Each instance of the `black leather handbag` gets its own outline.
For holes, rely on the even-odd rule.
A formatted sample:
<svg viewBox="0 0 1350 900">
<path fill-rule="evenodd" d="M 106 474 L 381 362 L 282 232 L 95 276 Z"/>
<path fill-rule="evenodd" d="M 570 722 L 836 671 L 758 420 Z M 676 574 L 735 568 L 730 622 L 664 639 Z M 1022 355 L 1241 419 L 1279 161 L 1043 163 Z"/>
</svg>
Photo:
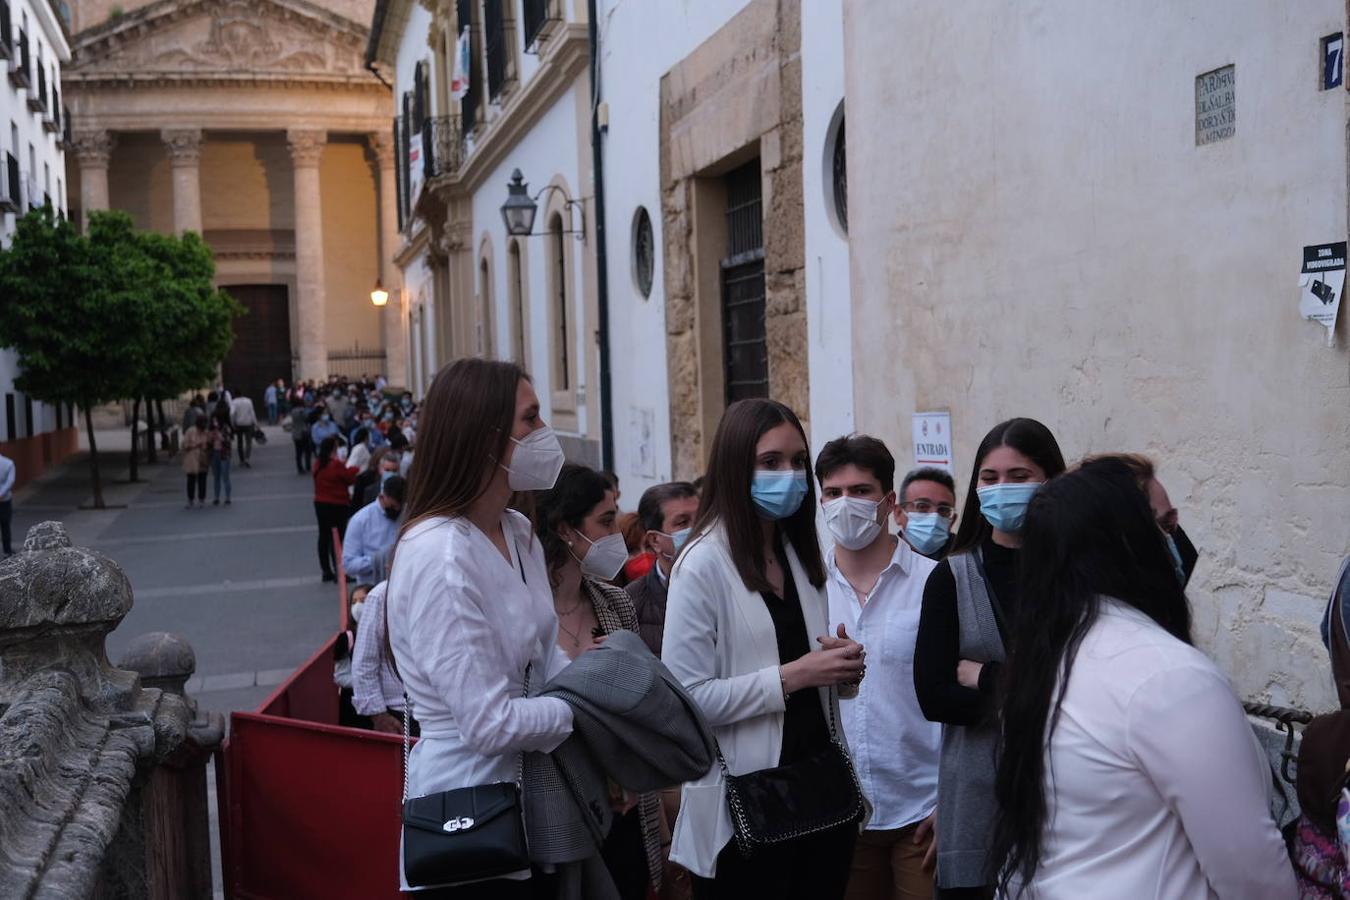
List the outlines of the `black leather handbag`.
<svg viewBox="0 0 1350 900">
<path fill-rule="evenodd" d="M 830 704 L 830 743 L 817 752 L 793 763 L 738 775 L 731 775 L 719 748 L 718 754 L 737 843 L 743 855 L 750 856 L 757 847 L 793 840 L 861 820 L 865 812 L 864 800 L 850 756 L 839 740 L 836 731 L 833 695 Z"/>
<path fill-rule="evenodd" d="M 492 783 L 450 790 L 410 799 L 407 795 L 407 769 L 410 739 L 411 704 L 405 696 L 403 735 L 403 785 L 402 836 L 403 876 L 409 887 L 423 888 L 455 885 L 529 872 L 530 864 L 522 813 L 520 781 Z M 525 691 L 528 695 L 529 666 L 525 673 Z"/>
</svg>

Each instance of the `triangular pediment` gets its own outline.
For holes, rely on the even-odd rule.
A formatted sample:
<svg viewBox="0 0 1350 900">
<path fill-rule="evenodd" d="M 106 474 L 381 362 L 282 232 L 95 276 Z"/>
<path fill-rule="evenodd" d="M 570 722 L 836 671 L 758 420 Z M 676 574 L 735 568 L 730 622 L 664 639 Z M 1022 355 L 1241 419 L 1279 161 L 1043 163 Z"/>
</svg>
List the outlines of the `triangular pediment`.
<svg viewBox="0 0 1350 900">
<path fill-rule="evenodd" d="M 66 69 L 66 75 L 80 81 L 110 78 L 200 78 L 281 77 L 328 80 L 363 80 L 373 77 L 364 69 L 364 52 L 368 29 L 303 0 L 164 0 L 121 16 L 76 36 L 72 63 Z"/>
</svg>

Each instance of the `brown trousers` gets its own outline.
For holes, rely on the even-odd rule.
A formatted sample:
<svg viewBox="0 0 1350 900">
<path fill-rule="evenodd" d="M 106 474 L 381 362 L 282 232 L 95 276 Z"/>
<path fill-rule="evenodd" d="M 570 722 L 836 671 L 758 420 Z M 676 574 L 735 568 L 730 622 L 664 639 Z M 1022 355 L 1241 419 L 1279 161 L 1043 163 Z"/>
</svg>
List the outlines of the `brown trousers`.
<svg viewBox="0 0 1350 900">
<path fill-rule="evenodd" d="M 919 822 L 900 829 L 863 831 L 857 841 L 845 900 L 931 900 L 933 893 L 933 876 L 931 872 L 925 872 L 922 865 L 928 842 L 915 844 L 913 838 Z"/>
</svg>

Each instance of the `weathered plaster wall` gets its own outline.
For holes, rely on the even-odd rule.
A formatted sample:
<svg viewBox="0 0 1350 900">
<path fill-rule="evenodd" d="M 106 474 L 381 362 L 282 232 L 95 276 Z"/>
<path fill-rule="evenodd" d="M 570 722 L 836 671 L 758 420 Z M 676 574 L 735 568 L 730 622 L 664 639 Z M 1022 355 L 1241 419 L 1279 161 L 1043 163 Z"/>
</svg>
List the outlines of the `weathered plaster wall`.
<svg viewBox="0 0 1350 900">
<path fill-rule="evenodd" d="M 852 195 L 850 206 L 857 425 L 903 446 L 914 409 L 951 408 L 958 470 L 968 472 L 979 437 L 994 423 L 1011 415 L 1037 416 L 1055 431 L 1067 456 L 1118 449 L 1151 453 L 1202 556 L 1191 590 L 1198 641 L 1230 672 L 1240 695 L 1323 708 L 1333 703 L 1316 627 L 1350 527 L 1350 333 L 1343 313 L 1335 350 L 1326 347 L 1323 329 L 1298 318 L 1296 288 L 1303 244 L 1346 239 L 1346 99 L 1344 91 L 1318 92 L 1318 38 L 1346 27 L 1341 0 L 1093 4 L 1091 15 L 1071 0 L 942 5 L 850 0 L 844 6 L 849 121 L 868 123 L 848 135 Z M 1195 76 L 1230 63 L 1236 65 L 1236 136 L 1204 147 L 1195 146 Z"/>
</svg>

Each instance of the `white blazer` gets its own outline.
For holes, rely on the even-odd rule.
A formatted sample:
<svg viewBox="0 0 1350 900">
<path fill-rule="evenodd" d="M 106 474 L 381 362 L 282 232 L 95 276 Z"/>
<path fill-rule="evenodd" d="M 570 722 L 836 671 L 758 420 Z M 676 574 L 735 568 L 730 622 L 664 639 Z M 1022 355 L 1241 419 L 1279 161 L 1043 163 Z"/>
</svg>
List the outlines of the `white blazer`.
<svg viewBox="0 0 1350 900">
<path fill-rule="evenodd" d="M 696 701 L 712 727 L 730 772 L 737 775 L 777 766 L 781 755 L 785 707 L 775 629 L 762 596 L 746 588 L 733 564 L 724 529 L 714 524 L 709 531 L 695 536 L 673 567 L 664 626 L 662 661 Z M 683 785 L 681 806 L 673 834 L 671 859 L 701 877 L 714 877 L 718 854 L 734 836 L 720 768 L 715 761 L 707 775 Z M 786 553 L 799 598 L 812 651 L 821 649 L 815 638 L 829 633 L 827 592 L 811 585 L 794 550 L 788 544 Z M 826 687 L 817 689 L 828 719 L 832 694 Z"/>
</svg>

